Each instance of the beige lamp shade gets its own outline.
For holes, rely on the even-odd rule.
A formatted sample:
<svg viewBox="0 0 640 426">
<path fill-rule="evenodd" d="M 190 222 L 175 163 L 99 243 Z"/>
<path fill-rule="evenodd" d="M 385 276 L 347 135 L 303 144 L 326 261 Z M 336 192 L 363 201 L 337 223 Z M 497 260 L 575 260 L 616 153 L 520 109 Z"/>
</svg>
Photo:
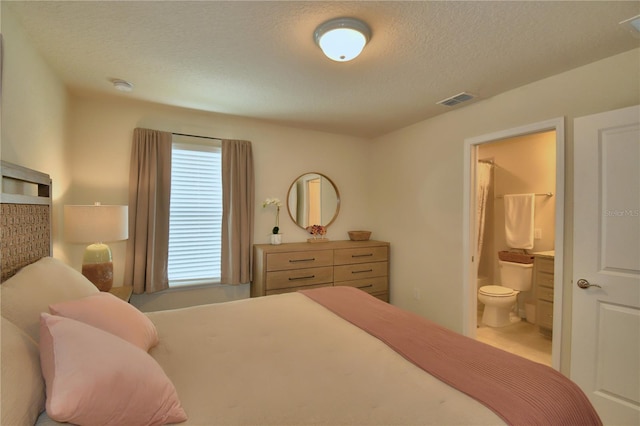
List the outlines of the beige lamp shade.
<svg viewBox="0 0 640 426">
<path fill-rule="evenodd" d="M 83 259 L 82 272 L 100 291 L 109 291 L 113 284 L 113 267 L 111 249 L 103 242 L 126 240 L 128 236 L 128 206 L 104 205 L 97 203 L 93 205 L 64 205 L 64 233 L 66 241 L 74 243 L 93 243 L 86 247 Z"/>
<path fill-rule="evenodd" d="M 64 230 L 65 240 L 72 243 L 96 243 L 118 241 L 128 239 L 128 206 L 114 205 L 102 205 L 98 203 L 94 205 L 64 205 Z"/>
</svg>

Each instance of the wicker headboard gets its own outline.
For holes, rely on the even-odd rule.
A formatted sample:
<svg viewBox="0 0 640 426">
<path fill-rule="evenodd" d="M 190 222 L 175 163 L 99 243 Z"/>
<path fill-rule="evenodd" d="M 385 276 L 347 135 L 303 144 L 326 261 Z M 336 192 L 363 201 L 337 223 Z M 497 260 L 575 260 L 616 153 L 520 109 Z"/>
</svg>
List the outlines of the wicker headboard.
<svg viewBox="0 0 640 426">
<path fill-rule="evenodd" d="M 50 256 L 52 252 L 51 223 L 52 194 L 51 187 L 51 179 L 49 175 L 0 160 L 0 174 L 2 181 L 0 195 L 0 283 L 4 281 L 13 275 L 21 268 L 38 260 L 43 257 Z"/>
</svg>

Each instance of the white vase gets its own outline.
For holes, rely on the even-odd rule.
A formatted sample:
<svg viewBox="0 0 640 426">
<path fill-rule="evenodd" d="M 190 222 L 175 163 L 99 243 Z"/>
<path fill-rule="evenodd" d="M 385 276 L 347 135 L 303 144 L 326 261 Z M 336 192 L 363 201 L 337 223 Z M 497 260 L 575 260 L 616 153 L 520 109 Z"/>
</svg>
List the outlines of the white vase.
<svg viewBox="0 0 640 426">
<path fill-rule="evenodd" d="M 274 245 L 278 245 L 282 243 L 282 234 L 271 234 L 270 239 L 271 237 L 271 244 Z"/>
</svg>

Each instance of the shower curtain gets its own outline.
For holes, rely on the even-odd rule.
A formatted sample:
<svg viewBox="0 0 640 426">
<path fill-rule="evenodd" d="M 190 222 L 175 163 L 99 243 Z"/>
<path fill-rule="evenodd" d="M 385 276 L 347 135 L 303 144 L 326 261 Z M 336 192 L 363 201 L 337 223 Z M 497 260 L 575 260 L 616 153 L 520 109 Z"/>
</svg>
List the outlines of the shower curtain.
<svg viewBox="0 0 640 426">
<path fill-rule="evenodd" d="M 476 214 L 477 224 L 477 254 L 476 265 L 479 265 L 482 252 L 483 241 L 484 237 L 485 219 L 486 208 L 490 186 L 491 178 L 491 172 L 493 165 L 490 163 L 479 161 L 476 168 L 476 182 L 477 186 L 476 193 L 477 197 L 476 204 L 477 210 Z"/>
</svg>

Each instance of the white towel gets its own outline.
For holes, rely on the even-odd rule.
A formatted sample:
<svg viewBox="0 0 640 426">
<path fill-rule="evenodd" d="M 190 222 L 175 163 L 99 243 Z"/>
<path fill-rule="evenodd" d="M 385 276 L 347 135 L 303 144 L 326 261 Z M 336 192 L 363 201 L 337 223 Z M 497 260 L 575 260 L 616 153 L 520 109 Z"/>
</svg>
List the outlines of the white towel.
<svg viewBox="0 0 640 426">
<path fill-rule="evenodd" d="M 504 196 L 505 225 L 506 243 L 509 248 L 526 249 L 532 249 L 534 245 L 534 216 L 535 194 L 513 194 Z"/>
</svg>

